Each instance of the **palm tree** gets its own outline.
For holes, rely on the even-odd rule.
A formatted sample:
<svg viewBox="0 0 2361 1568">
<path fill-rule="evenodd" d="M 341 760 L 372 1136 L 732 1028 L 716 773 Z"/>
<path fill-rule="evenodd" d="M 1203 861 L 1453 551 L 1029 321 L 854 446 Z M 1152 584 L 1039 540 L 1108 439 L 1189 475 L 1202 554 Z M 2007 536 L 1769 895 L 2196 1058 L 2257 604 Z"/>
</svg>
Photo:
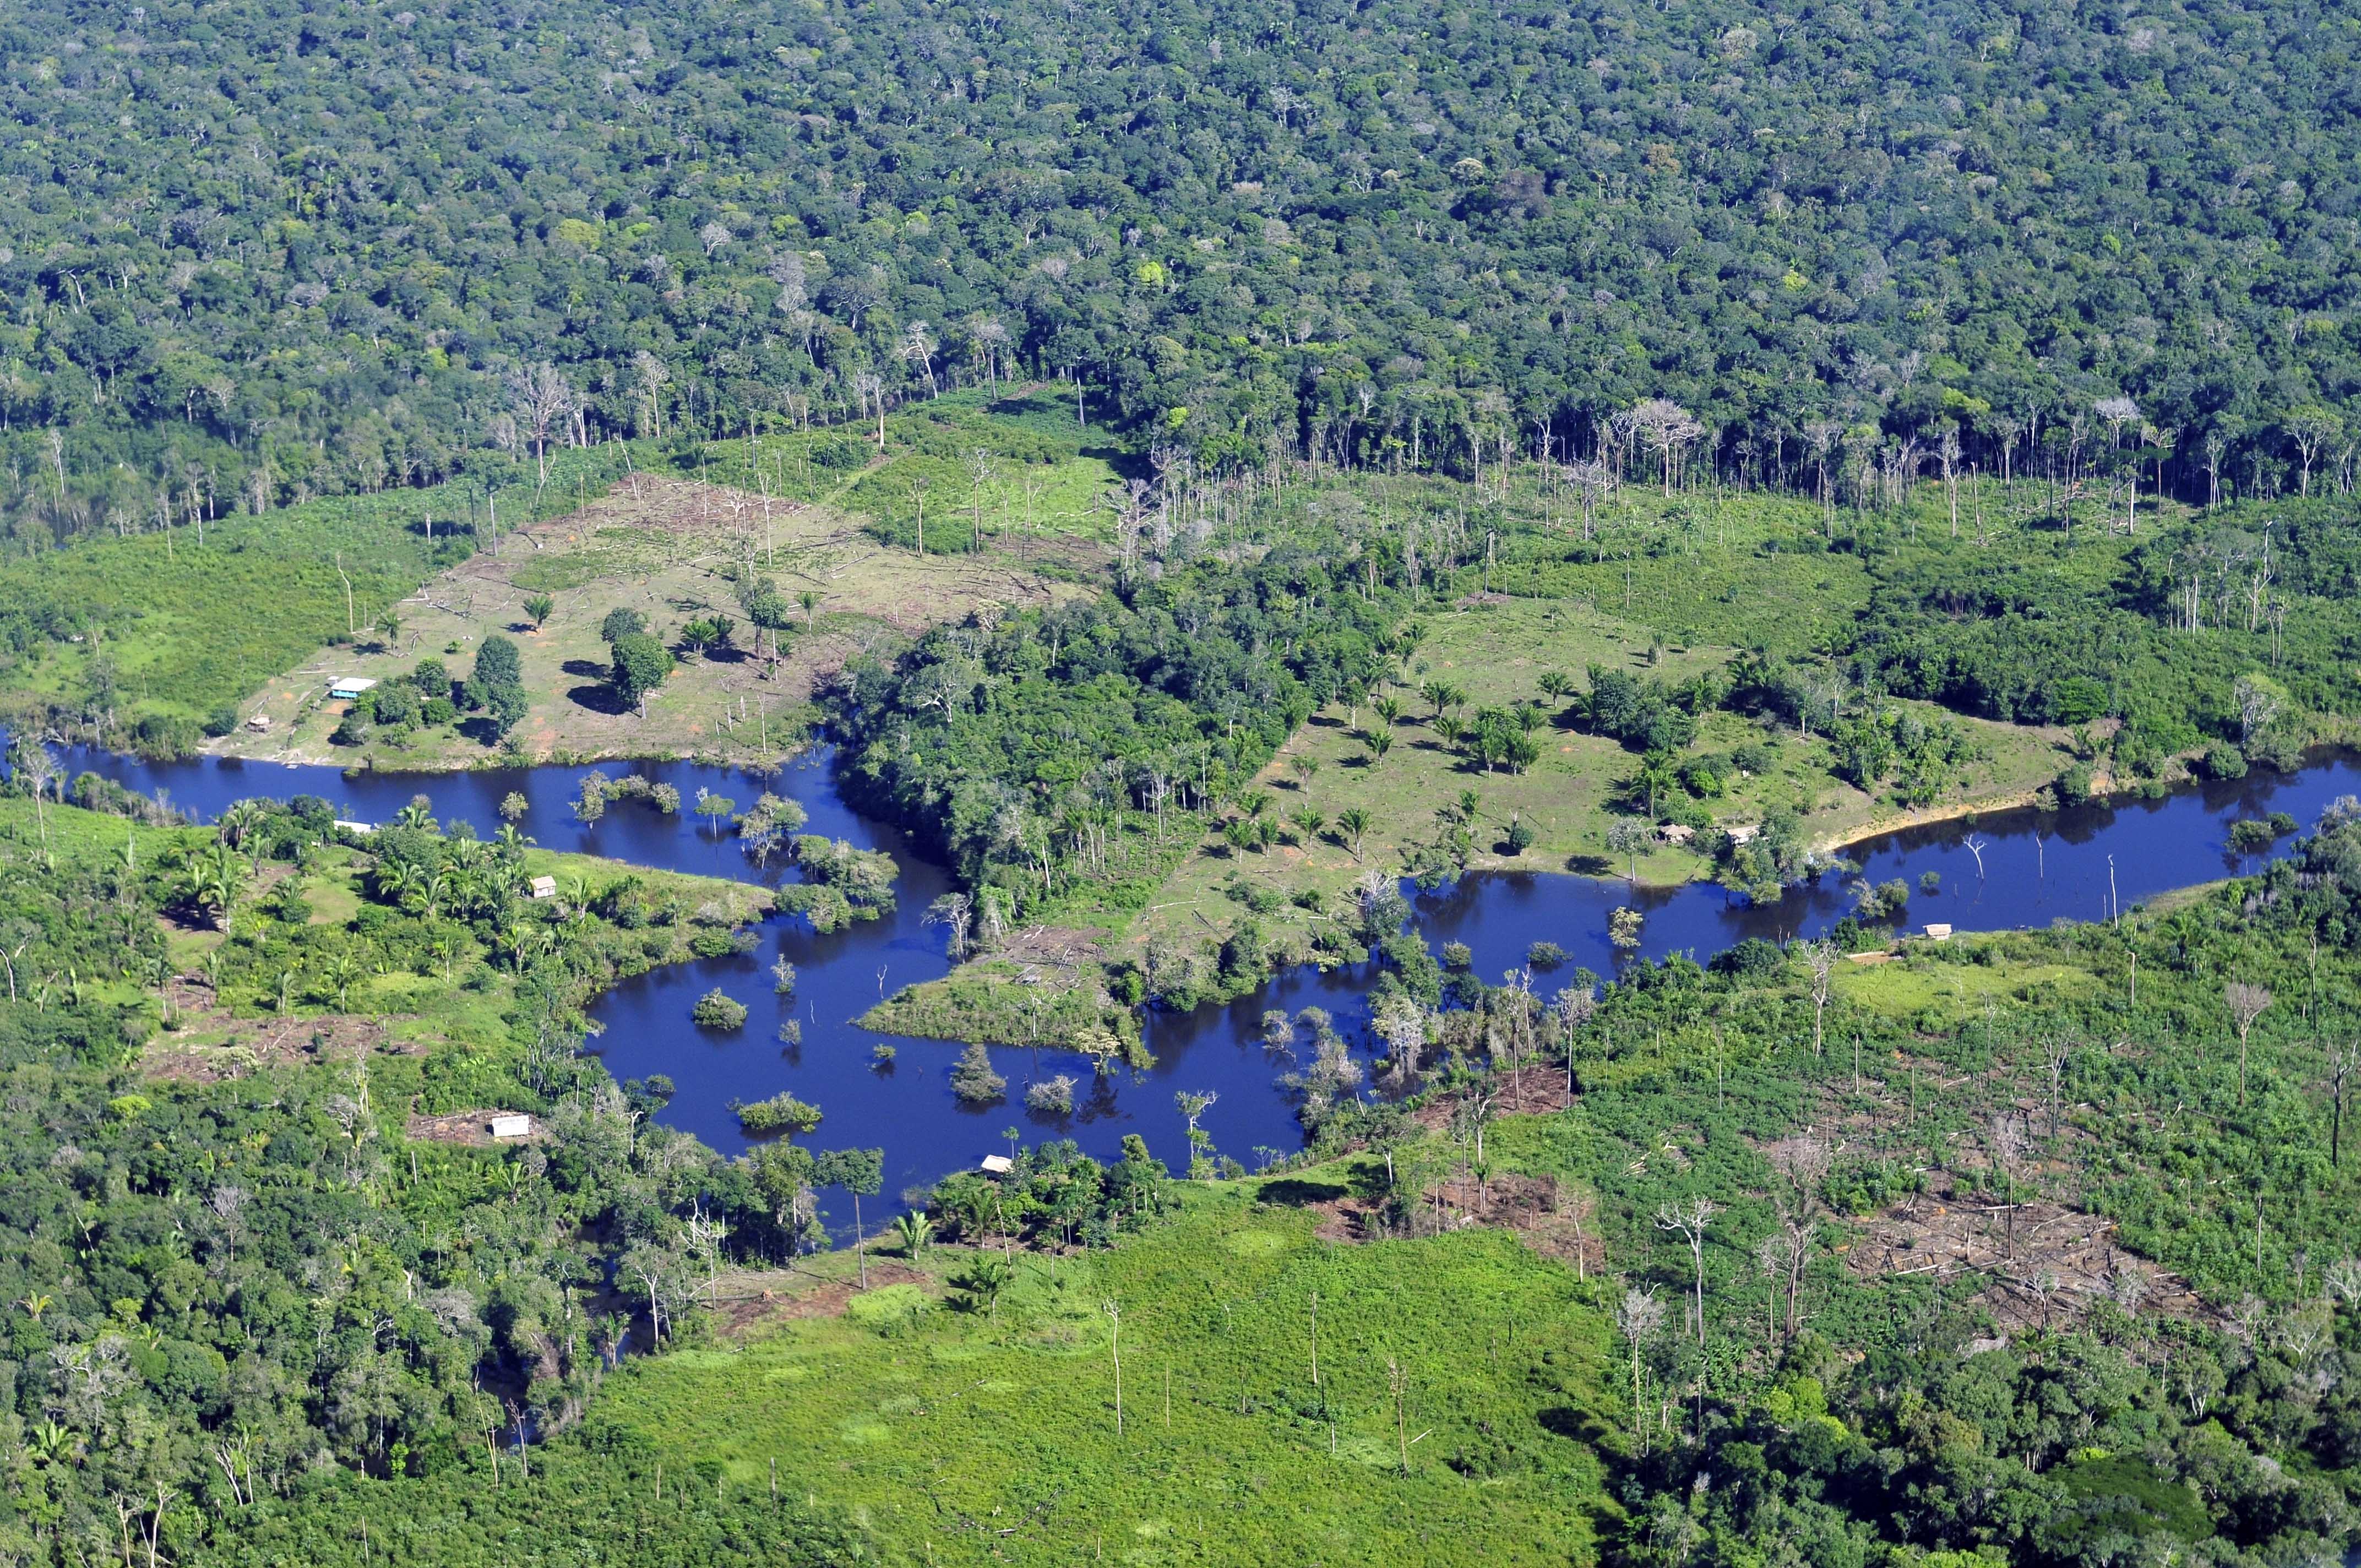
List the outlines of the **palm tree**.
<svg viewBox="0 0 2361 1568">
<path fill-rule="evenodd" d="M 906 1258 L 914 1259 L 928 1247 L 932 1239 L 933 1224 L 922 1212 L 911 1211 L 899 1215 L 890 1228 Z"/>
<path fill-rule="evenodd" d="M 339 1011 L 347 1010 L 347 995 L 350 983 L 363 973 L 359 959 L 349 949 L 337 952 L 327 963 L 322 977 L 334 991 Z"/>
<path fill-rule="evenodd" d="M 1393 736 L 1389 729 L 1378 729 L 1367 735 L 1365 740 L 1373 765 L 1382 761 L 1393 743 Z"/>
<path fill-rule="evenodd" d="M 1372 704 L 1373 709 L 1389 727 L 1398 723 L 1404 708 L 1399 699 L 1389 696 L 1379 698 Z"/>
<path fill-rule="evenodd" d="M 806 614 L 807 632 L 812 630 L 816 610 L 823 601 L 823 596 L 816 591 L 807 589 L 797 593 L 796 602 Z"/>
<path fill-rule="evenodd" d="M 1546 696 L 1554 700 L 1563 700 L 1574 688 L 1574 682 L 1563 673 L 1554 670 L 1543 672 L 1537 681 L 1538 688 Z"/>
<path fill-rule="evenodd" d="M 227 845 L 217 840 L 209 851 L 191 864 L 184 882 L 184 890 L 191 903 L 201 910 L 212 912 L 218 929 L 226 930 L 230 915 L 250 872 L 250 866 Z"/>
<path fill-rule="evenodd" d="M 1346 837 L 1349 850 L 1357 857 L 1357 849 L 1363 836 L 1372 824 L 1373 820 L 1369 812 L 1360 807 L 1351 807 L 1338 814 L 1337 827 Z"/>
<path fill-rule="evenodd" d="M 1317 809 L 1307 805 L 1297 809 L 1291 816 L 1291 821 L 1303 834 L 1307 844 L 1316 839 L 1326 822 L 1325 815 Z"/>
<path fill-rule="evenodd" d="M 993 1321 L 996 1325 L 996 1307 L 998 1298 L 1010 1280 L 1012 1272 L 1010 1264 L 1004 1258 L 987 1253 L 979 1255 L 972 1260 L 965 1274 L 956 1282 L 973 1298 L 981 1298 L 987 1305 Z"/>
</svg>

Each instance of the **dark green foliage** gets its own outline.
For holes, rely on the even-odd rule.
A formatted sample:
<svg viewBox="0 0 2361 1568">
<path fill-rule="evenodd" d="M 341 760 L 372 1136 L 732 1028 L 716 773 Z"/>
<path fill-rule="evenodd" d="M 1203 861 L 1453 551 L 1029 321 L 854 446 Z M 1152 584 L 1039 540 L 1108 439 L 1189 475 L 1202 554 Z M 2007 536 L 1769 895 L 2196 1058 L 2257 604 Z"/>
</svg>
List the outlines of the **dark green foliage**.
<svg viewBox="0 0 2361 1568">
<path fill-rule="evenodd" d="M 1311 435 L 1341 455 L 1480 461 L 1490 435 L 1549 418 L 1582 435 L 1645 397 L 1679 399 L 1733 460 L 1801 477 L 1805 422 L 1868 428 L 1868 446 L 1960 422 L 1989 470 L 2000 421 L 2046 410 L 2103 478 L 2139 464 L 2138 422 L 2183 433 L 2167 466 L 2184 490 L 2208 486 L 2202 431 L 2223 438 L 2231 483 L 2329 484 L 2353 396 L 2353 349 L 2334 312 L 2352 285 L 2345 37 L 2331 15 L 2203 4 L 2138 38 L 2048 10 L 2009 24 L 1936 6 L 1885 24 L 1787 28 L 1740 11 L 1564 14 L 1528 3 L 1472 10 L 1447 36 L 1417 6 L 1284 18 L 1026 5 L 939 17 L 935 34 L 720 6 L 554 5 L 547 50 L 515 52 L 501 17 L 420 12 L 396 30 L 334 4 L 300 27 L 250 2 L 102 27 L 49 0 L 12 14 L 11 57 L 59 62 L 0 92 L 10 122 L 40 129 L 0 164 L 14 372 L 5 393 L 23 537 L 153 516 L 159 476 L 210 463 L 222 498 L 378 488 L 451 473 L 471 428 L 538 465 L 566 440 L 739 430 L 791 389 L 857 421 L 842 381 L 871 367 L 895 399 L 1076 368 L 1109 414 L 1219 460 Z M 2092 403 L 2120 390 L 2139 404 L 2128 440 L 2100 435 Z M 862 460 L 851 431 L 814 454 L 823 468 Z M 945 92 L 939 60 L 978 62 L 968 90 Z M 534 392 L 562 375 L 580 424 Z M 39 432 L 68 430 L 60 487 Z M 1054 163 L 1025 151 L 1044 135 L 1067 144 Z M 1634 441 L 1635 469 L 1676 466 Z M 1031 88 L 1054 58 L 1057 98 Z"/>
<path fill-rule="evenodd" d="M 1170 1202 L 1166 1166 L 1150 1157 L 1142 1138 L 1126 1135 L 1120 1159 L 1105 1166 L 1083 1155 L 1071 1140 L 1053 1140 L 1021 1150 L 1012 1171 L 996 1179 L 964 1171 L 937 1183 L 928 1196 L 928 1211 L 937 1221 L 940 1240 L 979 1242 L 995 1236 L 1105 1245 L 1121 1229 L 1131 1228 L 1163 1212 Z"/>
<path fill-rule="evenodd" d="M 0 1354 L 8 1420 L 46 1434 L 0 1512 L 19 1557 L 44 1565 L 119 1558 L 118 1478 L 136 1466 L 148 1490 L 127 1528 L 153 1527 L 177 1563 L 483 1563 L 594 1516 L 612 1523 L 614 1563 L 712 1563 L 722 1541 L 777 1561 L 840 1560 L 846 1539 L 795 1511 L 668 1497 L 661 1532 L 642 1510 L 651 1478 L 566 1435 L 597 1391 L 631 1318 L 637 1348 L 696 1328 L 695 1290 L 707 1265 L 689 1220 L 722 1216 L 745 1254 L 774 1256 L 804 1242 L 795 1170 L 722 1161 L 675 1132 L 634 1120 L 670 1091 L 654 1079 L 622 1093 L 576 1045 L 589 991 L 652 962 L 647 946 L 600 917 L 548 925 L 517 885 L 514 845 L 445 836 L 418 806 L 369 839 L 375 863 L 353 919 L 317 923 L 297 881 L 334 835 L 332 807 L 317 799 L 233 806 L 217 829 L 152 826 L 164 813 L 84 790 L 118 815 L 47 808 L 54 869 L 26 855 L 40 839 L 27 802 L 0 806 L 0 921 L 16 993 L 0 998 L 0 1285 L 13 1304 Z M 294 999 L 333 1012 L 379 973 L 512 967 L 481 1038 L 425 1056 L 339 1047 L 320 1031 L 315 1065 L 250 1065 L 216 1082 L 150 1075 L 182 1047 L 157 1042 L 165 905 L 188 906 L 199 871 L 225 865 L 236 917 L 211 969 L 222 1004 L 242 1014 Z M 531 1112 L 537 1135 L 524 1146 L 481 1147 L 405 1138 L 405 1117 L 492 1106 Z M 251 858 L 298 862 L 258 895 Z M 562 1507 L 539 1491 L 546 1467 L 565 1477 Z M 524 1485 L 518 1438 L 543 1437 Z M 645 893 L 612 890 L 591 902 L 612 910 Z M 667 900 L 660 925 L 686 920 Z"/>
<path fill-rule="evenodd" d="M 215 1541 L 190 1540 L 179 1560 L 193 1568 L 498 1568 L 564 1561 L 601 1568 L 824 1568 L 864 1560 L 866 1540 L 850 1525 L 751 1486 L 717 1488 L 710 1477 L 675 1467 L 658 1478 L 653 1462 L 612 1444 L 557 1443 L 530 1454 L 529 1475 L 513 1453 L 502 1460 L 498 1480 L 480 1444 L 468 1448 L 460 1463 L 424 1479 L 387 1483 L 336 1475 L 231 1519 Z"/>
<path fill-rule="evenodd" d="M 742 1026 L 749 1015 L 746 1007 L 716 988 L 699 997 L 691 1009 L 692 1019 L 702 1027 L 724 1031 L 734 1030 Z"/>
<path fill-rule="evenodd" d="M 613 659 L 609 681 L 618 699 L 644 712 L 645 701 L 675 667 L 674 654 L 657 639 L 639 630 L 624 632 L 612 640 Z"/>
<path fill-rule="evenodd" d="M 1389 594 L 1365 600 L 1354 565 L 1333 551 L 1283 543 L 1247 566 L 1205 562 L 1098 598 L 1010 617 L 987 632 L 972 626 L 934 631 L 893 663 L 858 662 L 832 700 L 850 749 L 847 786 L 868 807 L 904 824 L 946 854 L 968 883 L 1027 911 L 1071 895 L 1136 903 L 1298 724 L 1349 681 L 1374 674 L 1400 615 Z"/>
<path fill-rule="evenodd" d="M 1579 707 L 1590 729 L 1620 741 L 1634 751 L 1678 751 L 1695 739 L 1696 726 L 1693 715 L 1679 706 L 1672 690 L 1661 682 L 1593 665 L 1589 671 L 1590 691 Z"/>
<path fill-rule="evenodd" d="M 509 638 L 496 633 L 486 636 L 478 649 L 475 663 L 463 692 L 468 707 L 485 712 L 496 736 L 504 735 L 524 718 L 529 706 L 522 681 L 521 660 L 515 645 Z"/>
</svg>

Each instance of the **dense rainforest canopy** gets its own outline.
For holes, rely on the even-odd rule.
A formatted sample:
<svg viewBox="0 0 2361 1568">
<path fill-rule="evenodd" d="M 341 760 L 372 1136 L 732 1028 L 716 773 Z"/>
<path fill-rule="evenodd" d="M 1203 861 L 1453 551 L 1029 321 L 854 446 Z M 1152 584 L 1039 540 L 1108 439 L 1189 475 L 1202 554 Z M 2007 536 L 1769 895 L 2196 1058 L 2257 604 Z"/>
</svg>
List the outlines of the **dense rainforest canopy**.
<svg viewBox="0 0 2361 1568">
<path fill-rule="evenodd" d="M 2348 481 L 2357 355 L 2355 17 L 2342 11 L 2209 1 L 2105 10 L 2040 5 L 1598 6 L 1191 4 L 519 4 L 108 5 L 36 0 L 0 20 L 0 392 L 11 516 L 27 537 L 435 478 L 478 451 L 842 416 L 963 379 L 1077 375 L 1102 412 L 1213 462 L 1312 447 L 1356 460 L 1468 466 L 1542 445 L 1674 467 L 1651 432 L 1732 474 L 1817 485 L 1805 470 L 1936 453 L 1948 431 L 1993 470 L 2146 444 L 2157 480 L 2195 497 Z M 1605 420 L 1657 398 L 1694 416 L 1635 431 Z"/>
</svg>

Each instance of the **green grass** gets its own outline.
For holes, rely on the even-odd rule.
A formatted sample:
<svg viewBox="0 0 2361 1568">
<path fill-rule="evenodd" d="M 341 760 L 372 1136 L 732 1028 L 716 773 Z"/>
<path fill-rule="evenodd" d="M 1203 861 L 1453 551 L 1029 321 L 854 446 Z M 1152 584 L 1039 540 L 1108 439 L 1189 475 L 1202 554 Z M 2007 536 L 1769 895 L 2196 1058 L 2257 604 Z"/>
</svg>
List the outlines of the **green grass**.
<svg viewBox="0 0 2361 1568">
<path fill-rule="evenodd" d="M 1018 1046 L 1061 1042 L 1090 1025 L 1108 1026 L 1136 1037 L 1137 1028 L 1128 1015 L 1109 1014 L 1100 967 L 1086 962 L 1068 980 L 1038 974 L 1028 980 L 1026 966 L 987 959 L 962 966 L 945 978 L 906 987 L 873 1007 L 858 1021 L 862 1028 L 916 1036 Z"/>
<path fill-rule="evenodd" d="M 466 535 L 452 543 L 451 522 L 472 507 L 480 519 L 486 478 L 472 477 L 435 487 L 319 500 L 257 516 L 237 513 L 208 525 L 200 547 L 195 528 L 85 542 L 32 557 L 0 562 L 0 599 L 56 605 L 83 641 L 49 643 L 0 672 L 0 700 L 18 708 L 54 703 L 70 708 L 112 690 L 112 706 L 126 713 L 199 718 L 247 696 L 269 678 L 312 658 L 330 638 L 356 630 L 366 640 L 378 616 L 442 567 L 466 556 Z M 602 485 L 618 463 L 604 451 L 555 455 L 543 510 L 567 507 Z M 529 520 L 533 472 L 524 466 L 488 481 L 498 490 L 503 528 Z M 438 532 L 430 549 L 423 524 L 431 514 Z"/>
<path fill-rule="evenodd" d="M 1191 1194 L 1191 1212 L 1102 1253 L 1060 1262 L 1025 1256 L 994 1316 L 939 1299 L 964 1255 L 928 1254 L 925 1291 L 904 1282 L 854 1299 L 846 1316 L 797 1321 L 736 1347 L 669 1355 L 611 1378 L 586 1434 L 593 1445 L 666 1461 L 670 1475 L 716 1467 L 730 1489 L 764 1487 L 774 1458 L 783 1492 L 843 1509 L 872 1527 L 895 1563 L 1514 1563 L 1594 1562 L 1599 1486 L 1606 1323 L 1570 1273 L 1494 1231 L 1349 1247 L 1319 1241 L 1311 1214 L 1227 1190 Z M 1108 1301 L 1120 1310 L 1125 1432 L 1117 1435 Z M 1318 1293 L 1320 1386 L 1312 1384 L 1310 1311 Z M 1389 1358 L 1406 1374 L 1400 1430 L 1389 1385 Z M 1262 1190 L 1290 1197 L 1308 1184 L 1294 1178 Z"/>
</svg>

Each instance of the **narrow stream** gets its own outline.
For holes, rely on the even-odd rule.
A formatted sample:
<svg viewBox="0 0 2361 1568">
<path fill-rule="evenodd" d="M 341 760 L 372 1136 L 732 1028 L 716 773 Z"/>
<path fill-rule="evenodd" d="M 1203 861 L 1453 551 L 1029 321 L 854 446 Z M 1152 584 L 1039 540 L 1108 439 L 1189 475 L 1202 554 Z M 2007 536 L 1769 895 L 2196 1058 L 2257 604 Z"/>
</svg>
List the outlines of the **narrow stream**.
<svg viewBox="0 0 2361 1568">
<path fill-rule="evenodd" d="M 1157 1065 L 1093 1081 L 1084 1058 L 1063 1051 L 994 1048 L 995 1068 L 1011 1081 L 1008 1102 L 977 1108 L 958 1102 L 949 1085 L 957 1043 L 882 1036 L 851 1022 L 885 993 L 948 971 L 941 932 L 921 927 L 924 908 L 950 882 L 893 829 L 851 812 L 837 795 L 825 749 L 770 778 L 686 763 L 603 764 L 610 778 L 631 771 L 675 785 L 689 803 L 701 786 L 747 806 L 765 786 L 805 806 L 811 831 L 893 853 L 901 870 L 894 916 L 823 937 L 798 917 L 770 921 L 754 954 L 668 967 L 627 982 L 593 1005 L 605 1031 L 593 1046 L 619 1079 L 665 1073 L 678 1091 L 662 1118 L 729 1154 L 747 1146 L 727 1105 L 789 1091 L 824 1111 L 815 1146 L 883 1146 L 888 1196 L 1022 1141 L 1070 1135 L 1094 1156 L 1111 1157 L 1129 1132 L 1177 1166 L 1188 1153 L 1176 1091 L 1212 1091 L 1220 1098 L 1202 1120 L 1222 1152 L 1256 1165 L 1257 1151 L 1300 1147 L 1291 1103 L 1275 1081 L 1290 1063 L 1260 1043 L 1264 1011 L 1323 1007 L 1350 1038 L 1366 1020 L 1364 970 L 1291 970 L 1236 1003 L 1148 1016 L 1145 1034 Z M 1964 932 L 2098 918 L 2172 888 L 2253 871 L 2268 857 L 2234 855 L 2225 845 L 2231 822 L 2285 811 L 2306 830 L 2334 798 L 2361 793 L 2361 762 L 2337 755 L 2297 772 L 2185 788 L 2162 799 L 2042 815 L 2022 810 L 1878 836 L 1848 850 L 1872 883 L 1902 878 L 1914 890 L 1905 929 L 1942 921 Z M 499 801 L 516 791 L 531 804 L 522 827 L 542 845 L 653 867 L 777 883 L 782 872 L 758 873 L 730 835 L 702 831 L 689 812 L 665 817 L 635 801 L 615 802 L 598 824 L 576 823 L 569 806 L 588 767 L 543 767 L 446 774 L 344 773 L 332 768 L 204 759 L 162 764 L 77 749 L 60 757 L 71 774 L 89 770 L 211 819 L 237 798 L 316 794 L 348 819 L 380 822 L 423 794 L 439 818 L 497 829 Z M 1534 977 L 1545 995 L 1578 966 L 1612 973 L 1608 915 L 1631 901 L 1645 913 L 1641 954 L 1707 958 L 1744 938 L 1817 936 L 1851 910 L 1852 899 L 1835 877 L 1759 908 L 1709 883 L 1630 894 L 1622 883 L 1534 872 L 1475 874 L 1437 896 L 1412 896 L 1417 924 L 1434 943 L 1466 942 L 1477 975 L 1496 982 L 1543 939 L 1566 950 L 1565 968 Z M 718 985 L 750 1007 L 748 1025 L 727 1034 L 698 1029 L 687 1016 L 694 998 Z M 1033 1114 L 1020 1102 L 1026 1082 L 1062 1072 L 1082 1085 L 1071 1115 Z M 774 997 L 768 967 L 781 955 L 800 971 L 793 999 Z M 790 1014 L 802 1023 L 800 1044 L 783 1047 L 777 1027 Z M 895 1047 L 889 1064 L 873 1059 L 879 1044 Z"/>
</svg>

